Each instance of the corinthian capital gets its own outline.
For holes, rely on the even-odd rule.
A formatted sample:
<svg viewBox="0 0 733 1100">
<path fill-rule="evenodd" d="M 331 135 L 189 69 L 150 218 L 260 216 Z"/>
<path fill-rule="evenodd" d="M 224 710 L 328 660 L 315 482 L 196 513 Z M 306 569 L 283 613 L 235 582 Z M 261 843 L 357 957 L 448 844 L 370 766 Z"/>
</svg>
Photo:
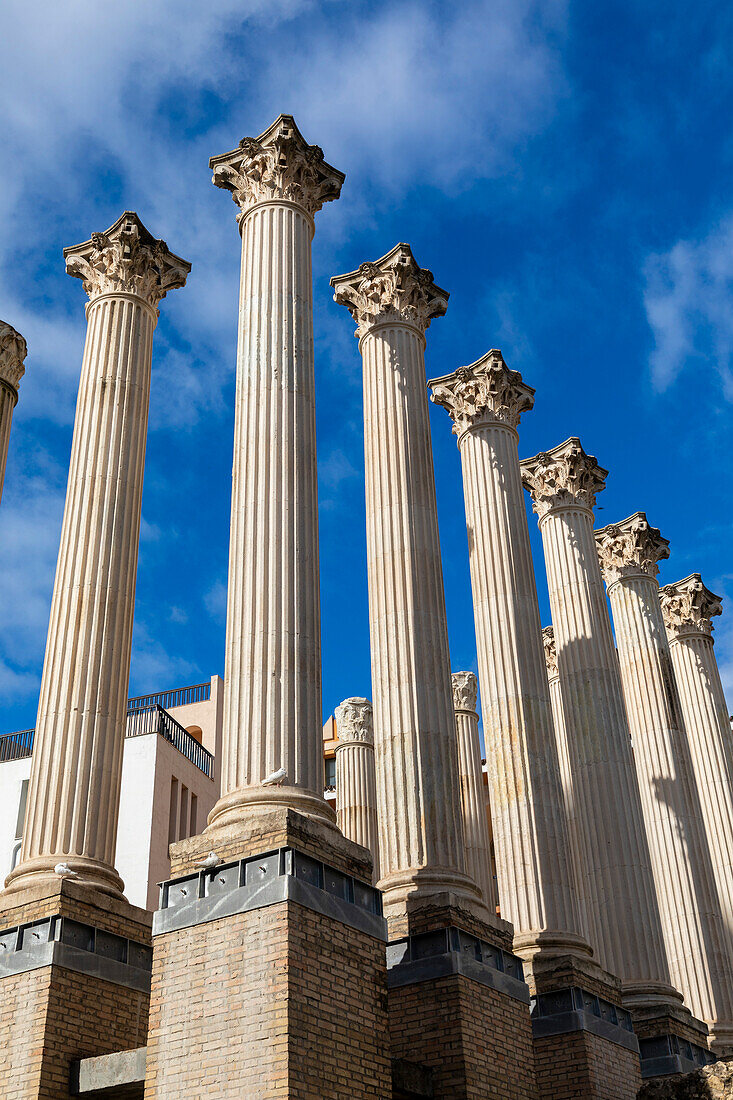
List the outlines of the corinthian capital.
<svg viewBox="0 0 733 1100">
<path fill-rule="evenodd" d="M 357 697 L 352 697 L 343 701 L 335 710 L 336 727 L 339 743 L 347 743 L 351 742 L 374 744 L 372 705 L 368 699 Z"/>
<path fill-rule="evenodd" d="M 659 530 L 649 525 L 645 513 L 639 512 L 617 524 L 611 524 L 597 531 L 595 536 L 599 559 L 606 584 L 610 585 L 626 576 L 637 576 L 641 573 L 656 579 L 658 572 L 658 561 L 669 557 L 669 542 L 662 537 Z"/>
<path fill-rule="evenodd" d="M 711 592 L 703 583 L 699 573 L 695 573 L 682 580 L 665 586 L 660 589 L 660 598 L 663 615 L 668 634 L 673 637 L 691 632 L 711 635 L 713 630 L 712 617 L 722 614 L 722 598 Z"/>
<path fill-rule="evenodd" d="M 244 137 L 233 151 L 210 158 L 209 166 L 213 171 L 213 183 L 222 189 L 229 190 L 242 215 L 258 203 L 283 200 L 299 204 L 311 217 L 320 210 L 325 202 L 338 199 L 346 175 L 325 162 L 322 148 L 307 143 L 300 133 L 291 115 L 281 115 L 270 127 L 256 138 Z"/>
<path fill-rule="evenodd" d="M 454 711 L 476 712 L 478 687 L 477 678 L 473 672 L 467 671 L 460 671 L 452 674 L 451 679 L 452 683 Z"/>
<path fill-rule="evenodd" d="M 446 408 L 453 421 L 453 432 L 459 435 L 467 429 L 481 424 L 496 422 L 517 428 L 522 413 L 533 408 L 535 389 L 524 384 L 519 373 L 508 368 L 499 349 L 492 349 L 485 356 L 468 366 L 459 368 L 451 374 L 429 381 L 432 401 Z"/>
<path fill-rule="evenodd" d="M 24 360 L 27 354 L 27 347 L 25 339 L 8 322 L 0 321 L 0 380 L 12 389 L 16 394 L 20 380 L 25 372 Z"/>
<path fill-rule="evenodd" d="M 524 460 L 520 463 L 523 483 L 531 494 L 534 510 L 541 519 L 553 509 L 562 506 L 578 506 L 593 510 L 596 494 L 604 489 L 608 471 L 599 466 L 595 457 L 587 454 L 576 437 L 571 438 L 549 451 Z"/>
<path fill-rule="evenodd" d="M 82 279 L 84 288 L 91 301 L 102 294 L 125 293 L 137 296 L 155 309 L 169 290 L 184 286 L 192 265 L 171 252 L 165 242 L 152 237 L 135 212 L 126 211 L 105 233 L 94 233 L 89 241 L 63 249 L 67 274 Z"/>
<path fill-rule="evenodd" d="M 376 323 L 408 323 L 424 334 L 433 317 L 442 316 L 446 311 L 449 294 L 437 286 L 430 271 L 419 267 L 409 246 L 401 242 L 376 262 L 364 262 L 357 270 L 331 279 L 335 302 L 346 306 L 357 324 L 356 336 L 361 339 Z"/>
<path fill-rule="evenodd" d="M 551 681 L 559 675 L 554 630 L 554 626 L 548 626 L 542 629 L 543 644 L 545 653 L 545 658 L 548 677 Z"/>
</svg>

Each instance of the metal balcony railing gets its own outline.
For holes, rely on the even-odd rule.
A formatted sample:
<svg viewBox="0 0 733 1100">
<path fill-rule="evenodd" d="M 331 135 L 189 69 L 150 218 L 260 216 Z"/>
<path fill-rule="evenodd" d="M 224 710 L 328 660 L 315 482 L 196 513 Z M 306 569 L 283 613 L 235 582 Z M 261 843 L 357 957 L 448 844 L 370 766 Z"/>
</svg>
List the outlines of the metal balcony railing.
<svg viewBox="0 0 733 1100">
<path fill-rule="evenodd" d="M 129 709 L 127 714 L 126 737 L 133 737 L 153 733 L 157 733 L 163 737 L 212 780 L 214 776 L 214 757 L 159 704 L 155 703 L 144 708 Z M 31 729 L 0 735 L 0 763 L 30 757 L 32 754 L 35 730 Z"/>
<path fill-rule="evenodd" d="M 156 704 L 167 710 L 175 707 L 210 700 L 211 682 L 206 682 L 165 692 L 133 697 L 128 700 L 128 712 L 145 709 L 152 705 Z"/>
</svg>

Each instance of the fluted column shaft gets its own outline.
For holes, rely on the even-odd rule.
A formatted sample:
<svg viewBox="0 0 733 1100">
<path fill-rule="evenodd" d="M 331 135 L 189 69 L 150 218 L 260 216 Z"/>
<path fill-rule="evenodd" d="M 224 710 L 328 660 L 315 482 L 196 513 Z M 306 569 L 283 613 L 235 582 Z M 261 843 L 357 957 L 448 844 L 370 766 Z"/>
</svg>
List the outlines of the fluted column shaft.
<svg viewBox="0 0 733 1100">
<path fill-rule="evenodd" d="M 645 572 L 628 573 L 609 584 L 608 590 L 614 619 L 622 679 L 661 918 L 672 981 L 695 1016 L 705 1021 L 718 1042 L 729 1044 L 733 1036 L 733 975 L 728 955 L 728 943 L 713 878 L 709 849 L 704 839 L 700 801 L 683 725 L 659 600 L 658 582 Z"/>
<path fill-rule="evenodd" d="M 67 267 L 72 274 L 81 274 L 91 296 L 74 428 L 67 491 L 42 678 L 20 864 L 7 880 L 16 886 L 31 877 L 50 874 L 57 863 L 66 863 L 80 878 L 112 893 L 121 893 L 123 885 L 113 867 L 115 851 L 128 686 L 149 399 L 153 333 L 158 319 L 155 304 L 165 292 L 145 295 L 113 287 L 96 269 L 107 270 L 105 254 L 123 258 L 133 249 L 141 279 L 148 280 L 160 258 L 160 242 L 145 243 L 146 232 L 134 215 L 125 215 L 106 235 L 67 251 Z M 176 262 L 170 285 L 181 285 L 190 266 L 169 255 Z M 133 276 L 123 281 L 121 287 L 137 290 Z"/>
<path fill-rule="evenodd" d="M 684 581 L 662 588 L 662 605 L 675 681 L 679 692 L 683 721 L 687 736 L 692 768 L 699 796 L 705 837 L 711 854 L 715 882 L 724 922 L 730 937 L 733 932 L 733 745 L 727 706 L 713 645 L 711 616 L 720 613 L 721 602 L 701 584 L 699 573 Z"/>
<path fill-rule="evenodd" d="M 484 788 L 478 722 L 478 715 L 476 711 L 477 688 L 476 677 L 471 673 L 453 673 L 453 684 L 458 763 L 466 849 L 466 869 L 479 887 L 484 901 L 491 913 L 495 912 L 498 902 L 496 884 L 492 873 L 490 836 L 487 815 L 487 800 Z"/>
<path fill-rule="evenodd" d="M 25 339 L 8 323 L 0 320 L 0 501 L 2 496 L 13 413 L 18 397 L 18 385 L 25 371 L 24 362 L 27 352 Z"/>
<path fill-rule="evenodd" d="M 379 880 L 379 855 L 377 805 L 372 709 L 367 699 L 347 699 L 336 710 L 337 733 L 339 740 L 336 749 L 336 785 L 337 823 L 344 836 L 368 849 L 373 858 L 373 882 Z"/>
<path fill-rule="evenodd" d="M 578 835 L 583 841 L 589 917 L 599 957 L 606 968 L 624 979 L 625 984 L 649 987 L 669 979 L 668 965 L 664 953 L 648 849 L 644 839 L 642 808 L 633 764 L 618 665 L 593 534 L 592 512 L 582 507 L 568 507 L 549 512 L 540 522 L 548 574 L 549 593 L 563 697 L 566 703 L 565 721 L 576 802 L 579 812 Z"/>
<path fill-rule="evenodd" d="M 231 191 L 238 208 L 242 241 L 223 716 L 222 795 L 208 818 L 211 826 L 237 822 L 248 808 L 279 803 L 332 821 L 333 812 L 323 798 L 320 611 L 311 250 L 315 213 L 328 198 L 337 198 L 344 177 L 325 163 L 321 149 L 306 144 L 290 116 L 282 116 L 258 138 L 244 138 L 236 150 L 211 160 L 216 185 Z"/>
</svg>

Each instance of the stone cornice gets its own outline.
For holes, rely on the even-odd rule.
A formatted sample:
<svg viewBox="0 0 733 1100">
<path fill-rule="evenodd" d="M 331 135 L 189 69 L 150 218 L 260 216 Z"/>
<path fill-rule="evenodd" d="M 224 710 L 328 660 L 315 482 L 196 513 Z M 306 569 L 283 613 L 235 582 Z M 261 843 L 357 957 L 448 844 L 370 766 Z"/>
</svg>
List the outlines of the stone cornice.
<svg viewBox="0 0 733 1100">
<path fill-rule="evenodd" d="M 352 697 L 345 700 L 335 709 L 336 729 L 339 743 L 363 743 L 373 745 L 374 741 L 372 704 L 368 699 L 359 697 Z"/>
<path fill-rule="evenodd" d="M 441 316 L 446 312 L 449 294 L 436 285 L 431 271 L 419 267 L 408 244 L 400 243 L 376 262 L 364 262 L 357 270 L 331 279 L 335 302 L 346 306 L 357 324 L 356 337 L 361 338 L 378 324 L 408 324 L 424 334 L 433 318 Z"/>
<path fill-rule="evenodd" d="M 679 581 L 660 588 L 660 598 L 663 615 L 668 634 L 672 637 L 689 633 L 698 633 L 710 636 L 713 630 L 712 617 L 722 614 L 722 598 L 711 592 L 703 583 L 699 573 L 695 573 Z"/>
<path fill-rule="evenodd" d="M 549 679 L 554 679 L 559 675 L 557 658 L 556 645 L 554 633 L 554 627 L 550 625 L 542 629 L 542 636 L 545 655 L 545 660 Z"/>
<path fill-rule="evenodd" d="M 453 432 L 460 436 L 465 430 L 485 424 L 496 423 L 505 424 L 516 430 L 523 412 L 531 410 L 533 406 L 535 390 L 524 383 L 520 374 L 508 368 L 499 349 L 491 349 L 486 355 L 470 365 L 459 368 L 451 374 L 429 381 L 428 385 L 432 391 L 431 400 L 447 409 L 453 421 Z"/>
<path fill-rule="evenodd" d="M 476 675 L 470 671 L 459 671 L 452 674 L 451 678 L 452 686 L 454 711 L 461 711 L 476 712 L 478 684 Z"/>
<path fill-rule="evenodd" d="M 169 290 L 184 286 L 192 264 L 171 253 L 164 241 L 153 238 L 135 212 L 126 211 L 105 233 L 93 233 L 89 241 L 63 249 L 67 274 L 82 279 L 84 288 L 91 301 L 105 294 L 130 294 L 141 299 L 155 310 Z"/>
<path fill-rule="evenodd" d="M 625 577 L 647 575 L 654 580 L 659 572 L 658 562 L 669 557 L 669 542 L 661 536 L 660 531 L 649 524 L 645 513 L 639 512 L 616 524 L 610 524 L 595 533 L 598 555 L 604 579 L 609 586 Z"/>
<path fill-rule="evenodd" d="M 271 126 L 256 138 L 244 137 L 233 151 L 210 158 L 214 185 L 231 192 L 243 215 L 260 203 L 278 201 L 293 202 L 312 218 L 326 202 L 339 198 L 345 175 L 326 162 L 321 147 L 307 144 L 291 115 L 280 115 Z"/>
<path fill-rule="evenodd" d="M 27 346 L 24 337 L 19 333 L 7 322 L 0 321 L 0 381 L 4 382 L 17 394 L 18 385 L 25 372 L 24 360 L 27 354 Z"/>
<path fill-rule="evenodd" d="M 572 437 L 548 452 L 542 452 L 531 458 L 525 459 L 520 463 L 523 483 L 531 494 L 534 510 L 541 520 L 554 509 L 565 506 L 572 507 L 582 507 L 592 511 L 597 493 L 603 490 L 608 471 L 600 467 L 595 457 L 586 453 L 577 437 Z"/>
</svg>

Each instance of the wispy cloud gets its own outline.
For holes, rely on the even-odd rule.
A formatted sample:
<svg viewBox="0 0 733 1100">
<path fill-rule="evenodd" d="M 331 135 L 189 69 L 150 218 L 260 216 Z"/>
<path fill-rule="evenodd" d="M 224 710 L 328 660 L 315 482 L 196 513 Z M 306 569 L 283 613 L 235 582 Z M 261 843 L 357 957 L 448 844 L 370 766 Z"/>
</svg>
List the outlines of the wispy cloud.
<svg viewBox="0 0 733 1100">
<path fill-rule="evenodd" d="M 653 384 L 658 391 L 667 390 L 686 369 L 707 373 L 712 369 L 718 373 L 726 400 L 733 401 L 733 214 L 713 226 L 705 236 L 697 240 L 680 240 L 667 251 L 648 256 L 644 271 L 645 284 L 644 299 L 648 320 L 654 334 L 655 344 L 650 363 Z"/>
</svg>

